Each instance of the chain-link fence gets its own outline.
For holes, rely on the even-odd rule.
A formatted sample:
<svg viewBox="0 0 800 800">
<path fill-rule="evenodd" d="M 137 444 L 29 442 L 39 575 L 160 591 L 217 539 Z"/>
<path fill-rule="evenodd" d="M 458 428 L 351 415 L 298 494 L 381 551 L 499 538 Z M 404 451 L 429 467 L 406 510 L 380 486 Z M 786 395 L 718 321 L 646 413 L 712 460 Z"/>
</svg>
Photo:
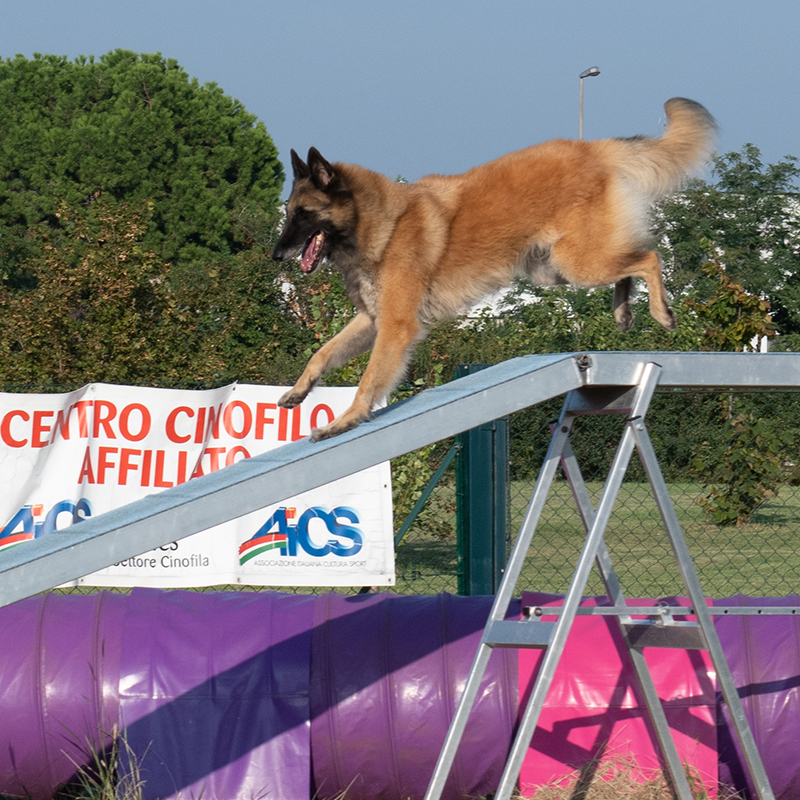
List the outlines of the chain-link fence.
<svg viewBox="0 0 800 800">
<path fill-rule="evenodd" d="M 739 592 L 759 596 L 777 596 L 797 592 L 800 587 L 800 538 L 797 534 L 800 512 L 796 429 L 800 423 L 800 395 L 788 392 L 765 392 L 749 395 L 676 392 L 657 395 L 647 416 L 647 425 L 674 506 L 706 596 L 725 597 Z M 660 515 L 638 459 L 634 455 L 604 536 L 627 597 L 660 597 L 683 592 L 683 586 Z M 565 592 L 586 535 L 569 488 L 563 480 L 554 484 L 534 540 L 523 581 L 538 591 Z M 578 418 L 570 438 L 593 502 L 598 500 L 625 419 L 599 416 Z M 511 482 L 512 533 L 532 490 L 532 477 Z M 586 592 L 604 594 L 599 574 L 595 570 Z M 717 524 L 716 519 L 726 519 L 729 524 Z"/>
<path fill-rule="evenodd" d="M 443 592 L 458 593 L 458 577 L 459 565 L 457 535 L 458 522 L 457 513 L 456 461 L 453 460 L 435 486 L 421 513 L 415 518 L 396 549 L 396 585 L 393 590 L 399 593 L 428 594 Z M 429 466 L 432 476 L 450 451 L 449 447 L 459 447 L 453 440 L 447 440 L 448 448 L 437 449 L 433 455 L 435 461 Z M 395 525 L 398 529 L 404 520 L 395 520 Z M 456 448 L 456 459 L 460 456 Z"/>
<path fill-rule="evenodd" d="M 739 592 L 756 596 L 780 596 L 800 591 L 800 394 L 794 392 L 724 393 L 700 392 L 665 392 L 656 395 L 647 417 L 648 429 L 685 537 L 707 597 L 725 597 Z M 660 515 L 638 459 L 634 454 L 604 537 L 627 596 L 645 598 L 681 594 L 684 588 Z M 457 590 L 458 576 L 455 507 L 455 474 L 451 471 L 432 495 L 427 516 L 419 518 L 397 550 L 398 592 L 424 593 Z M 585 531 L 567 483 L 561 477 L 552 485 L 518 588 L 557 593 L 566 592 L 585 539 Z M 519 529 L 549 442 L 549 424 L 558 417 L 563 398 L 518 413 L 511 420 L 511 451 L 508 499 L 508 550 Z M 618 416 L 590 416 L 577 419 L 570 439 L 592 500 L 596 505 L 626 420 Z M 587 588 L 587 593 L 605 593 L 596 569 Z M 728 524 L 717 524 L 720 515 L 728 518 Z"/>
</svg>

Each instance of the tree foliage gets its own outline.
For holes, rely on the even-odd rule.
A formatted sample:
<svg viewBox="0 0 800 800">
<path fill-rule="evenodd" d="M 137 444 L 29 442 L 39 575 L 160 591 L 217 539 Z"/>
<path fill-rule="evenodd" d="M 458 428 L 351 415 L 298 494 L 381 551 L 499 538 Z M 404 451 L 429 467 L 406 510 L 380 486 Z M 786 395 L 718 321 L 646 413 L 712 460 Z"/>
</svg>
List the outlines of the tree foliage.
<svg viewBox="0 0 800 800">
<path fill-rule="evenodd" d="M 29 234 L 31 255 L 18 266 L 14 283 L 0 284 L 0 374 L 5 384 L 66 385 L 94 381 L 161 386 L 206 385 L 235 380 L 272 381 L 298 368 L 308 338 L 285 309 L 279 279 L 260 249 L 243 250 L 235 255 L 211 259 L 195 271 L 195 279 L 187 281 L 175 276 L 172 267 L 147 246 L 154 203 L 147 202 L 138 207 L 100 195 L 90 206 L 71 209 L 65 205 L 55 212 L 58 228 L 33 227 Z"/>
<path fill-rule="evenodd" d="M 31 61 L 21 56 L 0 62 L 0 273 L 8 277 L 27 252 L 26 234 L 30 227 L 42 223 L 58 226 L 57 210 L 64 204 L 71 209 L 90 202 L 98 193 L 135 204 L 152 200 L 152 217 L 142 244 L 177 270 L 190 269 L 218 254 L 233 254 L 248 247 L 236 219 L 243 213 L 274 214 L 284 178 L 275 147 L 263 124 L 214 84 L 199 85 L 172 59 L 117 50 L 95 60 L 36 55 Z"/>
<path fill-rule="evenodd" d="M 707 491 L 697 500 L 717 525 L 743 524 L 749 521 L 754 512 L 778 493 L 780 486 L 795 480 L 794 472 L 784 466 L 788 453 L 793 452 L 795 433 L 792 427 L 759 415 L 751 398 L 736 398 L 735 406 L 731 397 L 731 403 L 724 403 L 720 421 L 728 436 L 727 441 L 721 446 L 703 442 L 692 464 L 692 471 Z"/>
<path fill-rule="evenodd" d="M 669 287 L 675 295 L 694 290 L 702 301 L 712 293 L 714 276 L 703 275 L 702 268 L 709 255 L 707 243 L 712 243 L 717 260 L 725 266 L 727 275 L 746 291 L 770 302 L 778 333 L 785 334 L 800 331 L 800 205 L 795 182 L 800 174 L 796 158 L 788 156 L 775 165 L 764 165 L 757 147 L 749 143 L 739 152 L 731 152 L 717 157 L 714 162 L 714 182 L 694 180 L 685 191 L 663 203 L 659 210 L 657 232 L 667 267 L 666 276 Z"/>
<path fill-rule="evenodd" d="M 203 385 L 238 380 L 292 383 L 313 351 L 344 326 L 353 315 L 338 274 L 325 272 L 294 284 L 299 272 L 283 274 L 268 257 L 276 228 L 283 171 L 265 126 L 214 84 L 198 85 L 172 60 L 118 50 L 99 58 L 19 57 L 0 62 L 0 324 L 0 378 L 6 384 L 77 384 L 92 380 L 168 386 Z M 698 181 L 660 207 L 655 232 L 666 260 L 666 277 L 678 318 L 678 330 L 669 334 L 651 319 L 644 290 L 634 301 L 636 325 L 623 335 L 613 321 L 610 289 L 537 288 L 523 283 L 496 308 L 438 324 L 418 349 L 401 396 L 452 378 L 458 363 L 493 363 L 527 353 L 591 350 L 663 350 L 746 349 L 754 335 L 769 335 L 775 327 L 785 349 L 800 343 L 800 207 L 794 184 L 800 172 L 793 157 L 765 167 L 755 146 L 716 158 L 713 183 Z M 752 480 L 746 487 L 696 460 L 696 475 L 709 485 L 709 513 L 718 514 L 728 484 L 733 519 L 742 519 L 731 491 L 739 491 L 751 508 L 776 487 L 781 471 L 776 441 L 789 441 L 750 409 L 728 404 L 726 435 L 707 436 L 707 454 L 736 473 L 746 463 Z M 541 461 L 531 449 L 546 444 L 551 408 L 535 408 L 514 416 L 512 469 L 519 478 Z M 429 471 L 410 460 L 399 462 L 397 486 L 414 499 Z M 667 412 L 654 416 L 651 436 L 672 441 L 683 420 Z M 329 383 L 357 383 L 368 361 L 365 355 L 329 376 Z M 699 445 L 689 440 L 681 451 L 671 451 L 669 467 L 685 474 Z M 692 397 L 692 419 L 707 420 L 719 414 L 719 406 Z M 596 447 L 581 456 L 586 466 L 608 455 Z"/>
<path fill-rule="evenodd" d="M 788 479 L 782 464 L 794 442 L 794 435 L 789 424 L 772 416 L 760 416 L 751 397 L 736 397 L 731 394 L 716 401 L 721 412 L 715 426 L 723 433 L 701 443 L 691 463 L 691 472 L 706 489 L 706 494 L 697 499 L 716 524 L 726 525 L 746 523 L 755 511 L 778 492 L 780 485 Z M 704 327 L 704 349 L 718 351 L 744 351 L 756 340 L 774 335 L 769 302 L 745 290 L 743 286 L 730 278 L 725 267 L 712 255 L 703 267 L 704 274 L 715 280 L 714 294 L 704 302 L 689 300 L 689 306 L 694 310 Z"/>
<path fill-rule="evenodd" d="M 36 228 L 36 255 L 26 260 L 14 288 L 4 286 L 0 292 L 0 318 L 4 334 L 2 342 L 6 380 L 22 383 L 52 380 L 59 382 L 132 379 L 135 383 L 143 370 L 165 363 L 157 331 L 162 317 L 168 310 L 169 299 L 164 289 L 168 274 L 153 252 L 141 246 L 141 234 L 147 219 L 125 207 L 115 211 L 104 210 L 95 215 L 96 231 L 86 218 L 75 218 L 63 207 L 55 212 L 64 236 Z"/>
<path fill-rule="evenodd" d="M 702 270 L 705 275 L 714 280 L 713 293 L 708 299 L 701 301 L 690 298 L 685 303 L 697 316 L 703 327 L 703 340 L 699 349 L 717 351 L 743 351 L 753 347 L 753 343 L 776 335 L 771 317 L 769 301 L 749 292 L 740 284 L 731 279 L 725 266 L 715 256 L 711 255 Z"/>
<path fill-rule="evenodd" d="M 99 58 L 70 60 L 54 56 L 17 57 L 0 63 L 0 312 L 4 333 L 0 346 L 0 379 L 6 384 L 72 384 L 95 380 L 154 385 L 192 385 L 238 380 L 286 382 L 297 372 L 311 337 L 286 305 L 282 274 L 270 258 L 284 173 L 265 126 L 214 84 L 198 85 L 172 59 L 117 50 Z"/>
</svg>

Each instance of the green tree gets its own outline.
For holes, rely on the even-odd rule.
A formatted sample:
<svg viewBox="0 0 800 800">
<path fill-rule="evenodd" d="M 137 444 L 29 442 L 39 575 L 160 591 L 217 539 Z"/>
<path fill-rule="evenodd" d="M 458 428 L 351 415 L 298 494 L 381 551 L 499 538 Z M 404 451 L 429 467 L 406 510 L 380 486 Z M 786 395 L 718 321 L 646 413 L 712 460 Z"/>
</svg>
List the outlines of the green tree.
<svg viewBox="0 0 800 800">
<path fill-rule="evenodd" d="M 283 305 L 279 278 L 261 250 L 254 248 L 206 262 L 191 281 L 176 279 L 171 266 L 146 245 L 154 204 L 150 201 L 137 206 L 99 195 L 90 206 L 71 209 L 65 205 L 55 212 L 59 227 L 32 228 L 28 238 L 33 253 L 17 266 L 15 283 L 0 283 L 0 380 L 5 384 L 78 384 L 92 381 L 169 386 L 280 378 L 280 371 L 291 373 L 297 369 L 308 339 Z"/>
<path fill-rule="evenodd" d="M 712 184 L 696 179 L 682 192 L 662 204 L 657 215 L 657 231 L 666 265 L 667 285 L 674 295 L 681 295 L 692 289 L 700 299 L 713 295 L 715 276 L 703 274 L 702 267 L 707 259 L 707 241 L 713 242 L 716 256 L 725 267 L 728 278 L 742 286 L 743 290 L 770 302 L 776 327 L 780 334 L 800 332 L 800 205 L 795 181 L 800 174 L 795 158 L 790 156 L 773 165 L 764 165 L 757 147 L 748 143 L 738 152 L 730 152 L 715 159 Z"/>
<path fill-rule="evenodd" d="M 756 400 L 748 396 L 736 397 L 732 394 L 720 399 L 718 424 L 722 425 L 724 438 L 704 441 L 699 447 L 692 464 L 692 471 L 707 491 L 698 500 L 716 524 L 725 525 L 745 523 L 764 502 L 776 495 L 781 485 L 792 478 L 782 465 L 795 440 L 793 426 L 784 420 L 778 421 L 771 415 L 763 415 Z M 689 305 L 696 313 L 705 330 L 703 350 L 744 351 L 751 347 L 753 341 L 774 335 L 769 302 L 748 291 L 728 275 L 726 267 L 711 254 L 703 268 L 704 274 L 715 281 L 715 290 L 710 298 L 702 302 L 690 300 Z M 705 239 L 701 244 L 709 254 L 715 250 Z"/>
<path fill-rule="evenodd" d="M 0 274 L 9 277 L 28 251 L 24 246 L 29 227 L 42 223 L 58 227 L 57 211 L 63 202 L 72 208 L 90 203 L 97 193 L 136 204 L 150 199 L 153 203 L 152 217 L 143 245 L 173 265 L 174 272 L 189 270 L 219 254 L 234 254 L 248 246 L 237 220 L 242 214 L 275 215 L 284 176 L 275 147 L 263 124 L 213 83 L 200 86 L 173 59 L 118 50 L 98 58 L 70 60 L 52 55 L 36 55 L 30 60 L 20 56 L 0 62 Z"/>
<path fill-rule="evenodd" d="M 34 229 L 36 253 L 18 266 L 16 286 L 0 286 L 0 318 L 4 334 L 1 339 L 3 376 L 4 383 L 60 383 L 99 381 L 139 383 L 145 371 L 168 369 L 159 335 L 162 319 L 170 310 L 168 266 L 141 244 L 151 207 L 147 206 L 136 212 L 123 204 L 111 209 L 100 201 L 94 205 L 89 220 L 86 213 L 74 217 L 65 207 L 55 210 L 59 230 Z"/>
<path fill-rule="evenodd" d="M 777 494 L 781 485 L 795 481 L 795 472 L 784 467 L 788 454 L 794 452 L 795 431 L 791 425 L 777 424 L 773 418 L 759 415 L 752 398 L 731 398 L 723 403 L 720 417 L 729 438 L 722 446 L 703 442 L 693 463 L 693 471 L 707 491 L 697 500 L 715 523 L 720 525 L 745 524 L 760 506 Z"/>
<path fill-rule="evenodd" d="M 0 61 L 0 315 L 5 323 L 0 378 L 4 383 L 65 384 L 97 380 L 158 385 L 223 382 L 234 379 L 286 383 L 296 375 L 311 338 L 286 303 L 283 275 L 269 257 L 276 231 L 283 174 L 274 145 L 263 124 L 214 84 L 198 85 L 171 59 L 118 50 L 96 59 L 39 56 Z"/>
<path fill-rule="evenodd" d="M 699 349 L 717 351 L 742 351 L 753 348 L 753 343 L 776 335 L 770 312 L 770 303 L 761 297 L 748 291 L 730 277 L 726 268 L 712 253 L 701 270 L 707 277 L 714 280 L 714 292 L 708 299 L 701 301 L 690 298 L 686 300 L 686 305 L 695 312 L 700 323 L 703 327 L 703 341 Z M 710 252 L 714 248 L 704 239 L 702 245 Z"/>
</svg>

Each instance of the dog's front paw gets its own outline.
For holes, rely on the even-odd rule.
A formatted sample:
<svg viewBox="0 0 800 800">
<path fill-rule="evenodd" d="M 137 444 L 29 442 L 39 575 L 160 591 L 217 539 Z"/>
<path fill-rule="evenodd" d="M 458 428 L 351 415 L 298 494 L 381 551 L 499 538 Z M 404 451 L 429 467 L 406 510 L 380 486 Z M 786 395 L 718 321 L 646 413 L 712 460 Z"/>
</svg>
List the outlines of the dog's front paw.
<svg viewBox="0 0 800 800">
<path fill-rule="evenodd" d="M 358 426 L 364 420 L 360 418 L 350 417 L 343 415 L 325 426 L 313 429 L 310 436 L 311 440 L 315 442 L 334 437 L 352 429 Z"/>
<path fill-rule="evenodd" d="M 309 392 L 308 391 L 302 392 L 295 387 L 283 394 L 277 403 L 279 407 L 290 409 L 300 405 L 307 396 Z"/>
</svg>

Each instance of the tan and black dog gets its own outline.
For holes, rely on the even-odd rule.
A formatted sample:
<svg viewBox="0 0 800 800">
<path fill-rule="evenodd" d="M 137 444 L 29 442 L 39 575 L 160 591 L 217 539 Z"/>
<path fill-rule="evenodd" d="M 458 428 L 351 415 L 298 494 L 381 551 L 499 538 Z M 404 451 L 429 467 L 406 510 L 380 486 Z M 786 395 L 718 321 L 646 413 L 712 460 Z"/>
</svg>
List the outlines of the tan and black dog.
<svg viewBox="0 0 800 800">
<path fill-rule="evenodd" d="M 585 287 L 615 284 L 613 313 L 620 329 L 629 330 L 634 320 L 628 303 L 635 277 L 647 281 L 651 315 L 668 330 L 677 326 L 665 292 L 659 255 L 650 248 L 649 213 L 654 200 L 680 187 L 685 178 L 709 157 L 717 127 L 705 107 L 688 99 L 674 98 L 665 103 L 668 125 L 661 138 L 640 137 L 589 141 L 554 140 L 515 152 L 456 176 L 428 176 L 413 184 L 402 184 L 360 166 L 328 162 L 312 147 L 305 162 L 291 152 L 294 182 L 287 204 L 285 225 L 272 257 L 280 261 L 299 255 L 303 272 L 312 273 L 325 258 L 340 270 L 357 313 L 352 321 L 314 354 L 295 386 L 278 401 L 284 408 L 299 405 L 324 374 L 371 348 L 372 353 L 352 406 L 336 420 L 312 433 L 315 440 L 337 435 L 361 423 L 402 378 L 414 346 L 436 319 L 461 313 L 521 275 L 541 285 L 569 284 Z"/>
</svg>

